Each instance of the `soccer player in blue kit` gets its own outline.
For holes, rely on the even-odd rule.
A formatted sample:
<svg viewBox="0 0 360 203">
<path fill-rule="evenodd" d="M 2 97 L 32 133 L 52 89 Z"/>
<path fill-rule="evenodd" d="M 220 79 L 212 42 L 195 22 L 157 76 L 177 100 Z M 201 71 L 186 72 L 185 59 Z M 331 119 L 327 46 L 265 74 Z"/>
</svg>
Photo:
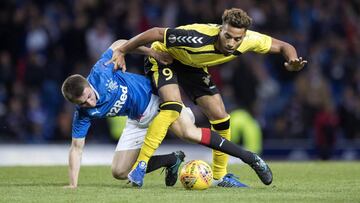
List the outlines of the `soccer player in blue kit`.
<svg viewBox="0 0 360 203">
<path fill-rule="evenodd" d="M 152 94 L 150 82 L 146 77 L 137 74 L 116 72 L 113 71 L 113 65 L 105 65 L 105 62 L 112 58 L 112 50 L 124 42 L 124 40 L 118 40 L 105 52 L 93 67 L 87 79 L 77 74 L 69 76 L 64 82 L 62 86 L 62 93 L 65 98 L 76 105 L 76 109 L 74 113 L 72 128 L 72 141 L 69 153 L 69 174 L 70 184 L 65 187 L 72 188 L 76 188 L 78 184 L 78 178 L 80 170 L 80 163 L 87 133 L 93 119 L 117 116 L 128 116 L 126 126 L 118 142 L 112 164 L 112 173 L 115 179 L 127 179 L 127 175 L 137 158 L 147 130 L 147 126 L 158 112 L 159 104 L 159 98 Z M 176 182 L 179 165 L 183 162 L 185 156 L 183 152 L 179 151 L 170 154 L 155 156 L 152 157 L 147 168 L 147 173 L 162 167 L 166 167 L 166 171 L 165 182 L 167 186 L 173 186 Z M 141 47 L 137 53 L 150 55 L 159 54 L 146 47 Z"/>
</svg>

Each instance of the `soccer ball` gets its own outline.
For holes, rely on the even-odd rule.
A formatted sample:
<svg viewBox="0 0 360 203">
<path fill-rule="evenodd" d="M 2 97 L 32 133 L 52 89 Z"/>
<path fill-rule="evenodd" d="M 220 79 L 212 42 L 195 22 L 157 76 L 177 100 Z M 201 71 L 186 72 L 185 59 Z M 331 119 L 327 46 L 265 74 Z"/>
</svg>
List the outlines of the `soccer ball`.
<svg viewBox="0 0 360 203">
<path fill-rule="evenodd" d="M 180 173 L 180 180 L 182 184 L 186 189 L 195 190 L 202 190 L 206 189 L 210 187 L 212 183 L 213 175 L 211 167 L 205 162 L 201 160 L 194 160 L 187 162 L 182 168 L 182 169 Z"/>
</svg>

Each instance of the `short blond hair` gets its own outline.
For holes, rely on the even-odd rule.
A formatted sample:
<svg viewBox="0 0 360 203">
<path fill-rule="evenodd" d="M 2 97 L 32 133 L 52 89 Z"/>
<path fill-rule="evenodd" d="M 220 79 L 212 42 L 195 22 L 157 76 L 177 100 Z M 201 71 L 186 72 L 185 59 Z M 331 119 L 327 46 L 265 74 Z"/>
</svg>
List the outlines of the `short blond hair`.
<svg viewBox="0 0 360 203">
<path fill-rule="evenodd" d="M 248 14 L 244 11 L 242 9 L 236 8 L 232 8 L 230 9 L 226 9 L 223 14 L 222 17 L 222 24 L 228 24 L 234 27 L 239 28 L 243 28 L 248 29 L 250 26 L 252 22 L 252 18 L 248 16 Z"/>
<path fill-rule="evenodd" d="M 82 95 L 85 88 L 86 87 L 90 86 L 89 85 L 88 81 L 83 76 L 78 74 L 74 74 L 66 78 L 62 85 L 62 86 L 61 90 L 64 97 L 64 98 L 73 103 L 74 103 L 76 99 L 77 99 Z"/>
</svg>

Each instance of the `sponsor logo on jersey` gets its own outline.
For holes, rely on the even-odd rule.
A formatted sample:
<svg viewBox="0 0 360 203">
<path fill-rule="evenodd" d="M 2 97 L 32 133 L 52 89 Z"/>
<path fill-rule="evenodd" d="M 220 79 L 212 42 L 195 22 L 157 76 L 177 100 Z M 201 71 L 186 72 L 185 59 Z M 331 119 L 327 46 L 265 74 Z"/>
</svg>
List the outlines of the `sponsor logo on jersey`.
<svg viewBox="0 0 360 203">
<path fill-rule="evenodd" d="M 168 38 L 169 42 L 171 43 L 175 43 L 176 41 L 176 36 L 172 34 L 170 34 Z"/>
<path fill-rule="evenodd" d="M 127 99 L 127 94 L 128 90 L 126 86 L 124 86 L 120 85 L 120 87 L 122 91 L 122 93 L 119 99 L 115 102 L 113 106 L 110 110 L 106 115 L 106 116 L 111 117 L 116 116 L 118 114 L 125 103 Z"/>
</svg>

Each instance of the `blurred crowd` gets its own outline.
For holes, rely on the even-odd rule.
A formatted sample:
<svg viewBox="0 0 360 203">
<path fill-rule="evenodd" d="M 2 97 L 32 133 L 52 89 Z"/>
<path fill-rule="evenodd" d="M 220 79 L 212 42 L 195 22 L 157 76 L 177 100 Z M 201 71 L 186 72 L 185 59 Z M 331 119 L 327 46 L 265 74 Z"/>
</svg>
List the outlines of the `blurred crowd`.
<svg viewBox="0 0 360 203">
<path fill-rule="evenodd" d="M 339 137 L 350 141 L 360 137 L 360 0 L 271 0 L 267 1 L 253 0 L 170 0 L 166 1 L 154 0 L 9 0 L 0 2 L 0 142 L 47 143 L 57 141 L 70 140 L 73 106 L 63 99 L 60 89 L 61 84 L 67 76 L 74 73 L 87 74 L 98 57 L 117 39 L 128 39 L 141 32 L 155 26 L 168 27 L 194 23 L 221 23 L 221 15 L 226 8 L 239 7 L 246 11 L 253 19 L 252 29 L 291 43 L 296 47 L 299 55 L 310 62 L 301 72 L 287 72 L 283 66 L 284 60 L 282 56 L 270 55 L 244 54 L 236 60 L 212 69 L 211 73 L 223 96 L 226 107 L 229 111 L 240 109 L 246 110 L 257 120 L 262 130 L 264 139 L 312 139 L 321 149 L 334 144 Z M 90 140 L 108 140 L 107 122 L 100 121 L 94 125 L 101 126 L 92 130 Z M 129 55 L 127 59 L 128 71 L 143 73 L 143 56 Z M 205 117 L 194 107 L 200 125 L 206 124 Z"/>
</svg>

